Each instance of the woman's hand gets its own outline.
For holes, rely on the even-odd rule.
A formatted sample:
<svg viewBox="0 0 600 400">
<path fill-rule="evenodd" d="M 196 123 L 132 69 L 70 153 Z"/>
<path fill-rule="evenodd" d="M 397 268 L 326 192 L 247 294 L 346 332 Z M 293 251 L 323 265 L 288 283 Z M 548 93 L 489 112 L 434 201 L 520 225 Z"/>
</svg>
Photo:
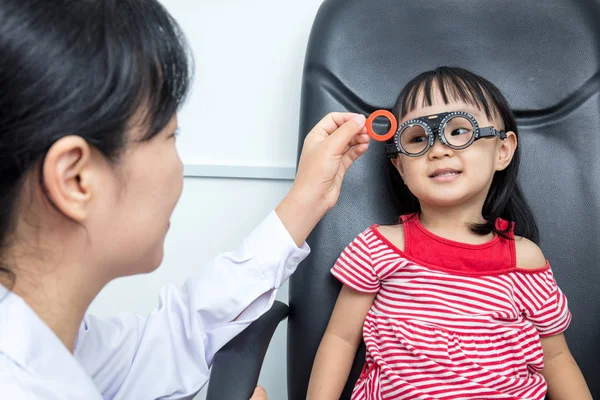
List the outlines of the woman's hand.
<svg viewBox="0 0 600 400">
<path fill-rule="evenodd" d="M 355 160 L 368 149 L 369 137 L 366 132 L 364 115 L 349 113 L 331 113 L 321 120 L 306 137 L 304 142 L 292 193 L 303 198 L 319 208 L 326 211 L 333 207 L 338 199 L 343 179 L 347 170 Z"/>
<path fill-rule="evenodd" d="M 267 396 L 266 392 L 262 387 L 258 386 L 255 390 L 250 400 L 267 400 Z"/>
<path fill-rule="evenodd" d="M 365 117 L 359 114 L 349 113 L 331 113 L 322 119 L 305 138 L 294 184 L 287 196 L 277 208 L 276 212 L 296 243 L 300 246 L 314 227 L 327 211 L 335 205 L 339 197 L 343 179 L 350 166 L 368 149 L 369 139 L 365 125 Z"/>
</svg>

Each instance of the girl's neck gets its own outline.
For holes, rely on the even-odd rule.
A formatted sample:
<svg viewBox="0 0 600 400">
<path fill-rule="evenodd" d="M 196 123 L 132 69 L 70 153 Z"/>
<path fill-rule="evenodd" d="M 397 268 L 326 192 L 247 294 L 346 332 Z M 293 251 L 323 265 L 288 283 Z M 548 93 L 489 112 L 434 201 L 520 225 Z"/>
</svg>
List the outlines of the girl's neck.
<svg viewBox="0 0 600 400">
<path fill-rule="evenodd" d="M 421 204 L 421 213 L 419 218 L 421 223 L 425 228 L 438 236 L 460 242 L 472 244 L 480 244 L 489 241 L 492 234 L 488 235 L 480 235 L 475 233 L 470 229 L 473 224 L 485 223 L 485 220 L 481 213 L 481 208 L 475 207 L 450 207 L 446 208 L 429 206 L 425 204 Z"/>
</svg>

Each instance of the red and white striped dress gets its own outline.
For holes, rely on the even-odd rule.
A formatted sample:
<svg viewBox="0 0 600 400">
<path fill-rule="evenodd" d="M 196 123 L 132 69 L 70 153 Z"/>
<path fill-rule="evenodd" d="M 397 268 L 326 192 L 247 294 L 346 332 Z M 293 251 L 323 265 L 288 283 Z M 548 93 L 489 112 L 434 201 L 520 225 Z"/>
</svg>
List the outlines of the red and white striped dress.
<svg viewBox="0 0 600 400">
<path fill-rule="evenodd" d="M 332 270 L 335 277 L 356 291 L 378 293 L 364 323 L 363 335 L 367 350 L 365 367 L 353 391 L 352 400 L 389 399 L 545 399 L 546 383 L 540 372 L 543 368 L 543 353 L 539 338 L 562 333 L 571 321 L 566 298 L 557 286 L 549 265 L 533 270 L 516 267 L 515 242 L 498 236 L 483 245 L 470 245 L 441 238 L 426 230 L 417 218 L 404 217 L 405 249 L 401 251 L 380 234 L 376 224 L 360 234 L 342 253 Z M 498 227 L 507 227 L 509 222 L 497 220 Z"/>
</svg>

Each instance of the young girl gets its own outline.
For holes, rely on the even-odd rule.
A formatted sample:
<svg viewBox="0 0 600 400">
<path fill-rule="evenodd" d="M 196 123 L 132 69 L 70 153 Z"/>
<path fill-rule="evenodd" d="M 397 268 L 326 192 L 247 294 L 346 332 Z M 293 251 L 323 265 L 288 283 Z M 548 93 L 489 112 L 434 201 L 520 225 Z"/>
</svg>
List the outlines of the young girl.
<svg viewBox="0 0 600 400">
<path fill-rule="evenodd" d="M 396 136 L 385 145 L 393 170 L 394 192 L 401 213 L 400 224 L 392 226 L 372 226 L 360 234 L 343 252 L 332 269 L 332 274 L 344 284 L 316 357 L 308 392 L 308 399 L 339 399 L 361 339 L 366 343 L 366 361 L 351 399 L 543 399 L 548 391 L 552 399 L 590 399 L 591 395 L 580 371 L 569 351 L 563 335 L 571 320 L 566 298 L 558 287 L 548 263 L 536 244 L 538 232 L 533 216 L 517 184 L 519 157 L 516 121 L 505 99 L 496 87 L 488 81 L 464 69 L 442 67 L 415 77 L 400 93 L 394 110 L 400 124 Z"/>
</svg>

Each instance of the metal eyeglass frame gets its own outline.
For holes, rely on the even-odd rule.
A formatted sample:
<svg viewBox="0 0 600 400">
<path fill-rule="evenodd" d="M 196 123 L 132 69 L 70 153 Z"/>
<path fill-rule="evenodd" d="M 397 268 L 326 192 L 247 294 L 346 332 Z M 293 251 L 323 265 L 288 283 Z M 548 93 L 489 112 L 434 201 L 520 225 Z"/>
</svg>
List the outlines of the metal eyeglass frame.
<svg viewBox="0 0 600 400">
<path fill-rule="evenodd" d="M 462 111 L 453 111 L 451 112 L 439 113 L 413 119 L 405 122 L 398 128 L 393 137 L 393 142 L 385 146 L 386 151 L 388 158 L 394 158 L 399 154 L 403 154 L 410 157 L 418 157 L 424 155 L 434 144 L 436 135 L 443 145 L 455 150 L 461 150 L 468 147 L 477 140 L 484 138 L 490 138 L 497 137 L 503 140 L 507 138 L 506 132 L 498 130 L 491 126 L 485 127 L 480 127 L 474 117 L 470 113 Z M 470 139 L 466 144 L 460 146 L 452 145 L 448 141 L 443 133 L 448 122 L 457 117 L 465 118 L 470 122 L 473 128 L 473 134 Z M 403 131 L 411 126 L 419 126 L 423 128 L 428 137 L 428 141 L 426 146 L 420 153 L 409 153 L 401 146 L 400 137 Z"/>
</svg>

